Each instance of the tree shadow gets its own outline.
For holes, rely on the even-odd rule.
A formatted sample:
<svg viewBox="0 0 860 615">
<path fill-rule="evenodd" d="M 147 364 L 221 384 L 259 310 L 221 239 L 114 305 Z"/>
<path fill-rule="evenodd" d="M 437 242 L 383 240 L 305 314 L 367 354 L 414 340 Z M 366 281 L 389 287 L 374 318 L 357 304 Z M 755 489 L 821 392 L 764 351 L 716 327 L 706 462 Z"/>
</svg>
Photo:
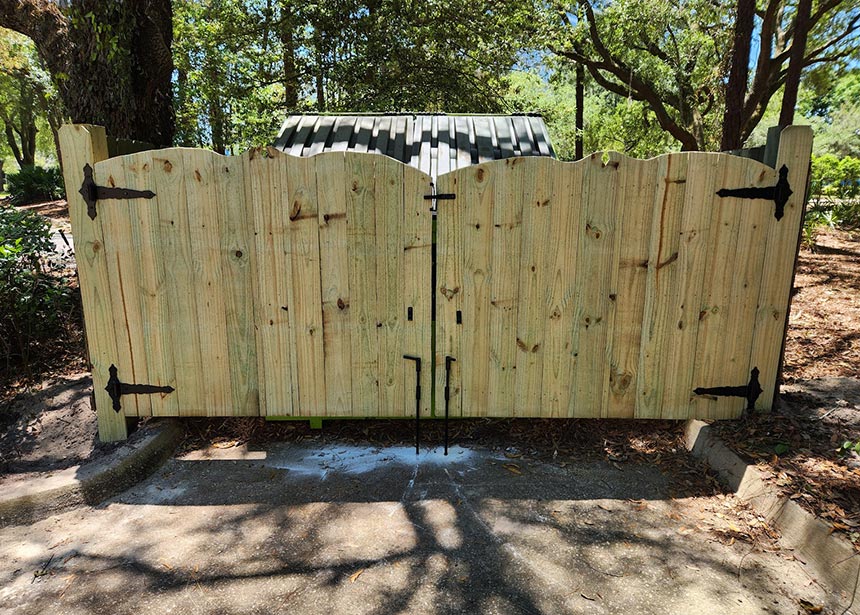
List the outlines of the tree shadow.
<svg viewBox="0 0 860 615">
<path fill-rule="evenodd" d="M 340 472 L 321 479 L 251 461 L 229 460 L 173 461 L 155 478 L 104 504 L 98 512 L 122 521 L 107 533 L 96 527 L 86 540 L 108 546 L 67 548 L 55 554 L 57 580 L 42 588 L 27 606 L 59 602 L 72 613 L 124 613 L 143 608 L 191 608 L 200 613 L 311 612 L 359 612 L 383 615 L 408 612 L 465 613 L 541 613 L 584 612 L 600 594 L 634 608 L 642 571 L 651 567 L 706 569 L 722 578 L 715 592 L 733 593 L 739 569 L 723 555 L 707 549 L 693 549 L 671 529 L 659 531 L 665 511 L 637 512 L 626 500 L 633 497 L 663 499 L 672 483 L 655 470 L 618 469 L 608 463 L 584 464 L 574 470 L 521 462 L 522 475 L 486 460 L 476 471 L 467 463 L 443 466 L 391 465 L 356 475 Z M 66 579 L 86 570 L 87 577 L 64 585 Z"/>
</svg>

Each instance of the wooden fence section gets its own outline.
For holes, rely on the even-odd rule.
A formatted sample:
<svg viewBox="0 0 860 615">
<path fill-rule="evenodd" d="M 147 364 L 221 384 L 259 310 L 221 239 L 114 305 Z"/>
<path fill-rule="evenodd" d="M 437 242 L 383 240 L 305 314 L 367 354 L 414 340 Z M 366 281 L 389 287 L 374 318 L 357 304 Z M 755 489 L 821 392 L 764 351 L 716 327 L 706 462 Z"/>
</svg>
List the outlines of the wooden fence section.
<svg viewBox="0 0 860 615">
<path fill-rule="evenodd" d="M 792 126 L 782 133 L 775 169 L 755 161 L 725 154 L 680 153 L 643 161 L 616 154 L 596 154 L 576 164 L 537 158 L 507 159 L 458 170 L 439 178 L 439 191 L 457 195 L 454 201 L 440 201 L 438 219 L 436 397 L 442 400 L 446 384 L 445 357 L 452 357 L 450 409 L 452 416 L 731 418 L 743 412 L 754 367 L 763 392 L 755 400 L 756 408 L 770 409 L 773 397 L 811 152 L 811 130 Z M 742 191 L 720 197 L 717 191 L 781 186 L 779 171 L 784 165 L 792 192 L 779 216 L 779 195 L 788 191 Z"/>
<path fill-rule="evenodd" d="M 60 133 L 102 440 L 125 437 L 125 416 L 217 416 L 382 417 L 415 416 L 416 386 L 420 386 L 419 416 L 442 416 L 448 386 L 451 417 L 736 418 L 753 398 L 758 409 L 769 409 L 773 400 L 811 152 L 811 129 L 794 126 L 782 131 L 775 167 L 728 154 L 678 153 L 642 161 L 609 152 L 572 164 L 545 158 L 518 157 L 458 169 L 437 178 L 436 287 L 432 283 L 434 244 L 430 176 L 382 155 L 339 152 L 299 158 L 262 148 L 234 158 L 185 148 L 140 151 L 111 159 L 103 128 L 64 126 Z"/>
<path fill-rule="evenodd" d="M 177 148 L 141 152 L 109 159 L 103 128 L 79 125 L 62 127 L 66 174 L 102 440 L 125 437 L 125 416 L 228 416 L 232 415 L 321 416 L 399 416 L 414 413 L 415 366 L 404 353 L 424 358 L 422 414 L 430 415 L 432 218 L 425 195 L 431 191 L 429 176 L 384 156 L 334 153 L 308 158 L 294 158 L 273 150 L 255 150 L 238 157 L 224 157 L 205 150 Z M 93 219 L 80 193 L 84 164 L 92 165 L 95 185 L 155 192 L 154 198 L 99 198 Z M 122 394 L 118 413 L 106 389 L 113 364 L 122 383 L 174 389 L 154 394 Z"/>
</svg>

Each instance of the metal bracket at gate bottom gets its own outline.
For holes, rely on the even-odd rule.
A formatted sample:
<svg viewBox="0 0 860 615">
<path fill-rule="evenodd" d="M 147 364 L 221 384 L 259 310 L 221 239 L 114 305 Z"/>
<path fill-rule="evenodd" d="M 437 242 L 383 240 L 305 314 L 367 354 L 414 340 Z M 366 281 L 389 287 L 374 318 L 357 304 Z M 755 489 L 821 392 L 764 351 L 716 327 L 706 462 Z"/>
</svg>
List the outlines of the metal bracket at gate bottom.
<svg viewBox="0 0 860 615">
<path fill-rule="evenodd" d="M 724 396 L 729 397 L 739 397 L 746 398 L 747 402 L 747 410 L 754 410 L 756 400 L 763 391 L 759 381 L 759 369 L 755 366 L 751 371 L 751 377 L 748 384 L 740 386 L 734 386 L 712 387 L 707 388 L 701 387 L 695 389 L 694 392 L 697 395 Z"/>
<path fill-rule="evenodd" d="M 123 395 L 135 394 L 154 394 L 158 393 L 167 394 L 172 392 L 176 389 L 170 386 L 159 386 L 143 384 L 134 384 L 124 383 L 119 380 L 117 367 L 112 364 L 109 369 L 110 378 L 105 389 L 112 400 L 113 404 L 113 410 L 118 413 L 121 411 L 120 397 Z"/>
</svg>

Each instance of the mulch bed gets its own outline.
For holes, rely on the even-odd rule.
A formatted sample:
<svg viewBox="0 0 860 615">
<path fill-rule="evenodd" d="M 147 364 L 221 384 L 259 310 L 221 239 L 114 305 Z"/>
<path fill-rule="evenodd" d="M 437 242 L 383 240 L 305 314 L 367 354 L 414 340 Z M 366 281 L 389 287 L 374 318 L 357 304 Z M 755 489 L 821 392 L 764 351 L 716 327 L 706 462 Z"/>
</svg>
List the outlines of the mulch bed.
<svg viewBox="0 0 860 615">
<path fill-rule="evenodd" d="M 779 407 L 770 414 L 754 414 L 737 421 L 721 421 L 713 425 L 725 443 L 751 462 L 766 470 L 774 487 L 846 535 L 860 552 L 860 456 L 843 448 L 843 443 L 860 443 L 860 285 L 860 232 L 826 231 L 819 235 L 814 249 L 800 252 L 786 351 L 785 380 Z"/>
</svg>

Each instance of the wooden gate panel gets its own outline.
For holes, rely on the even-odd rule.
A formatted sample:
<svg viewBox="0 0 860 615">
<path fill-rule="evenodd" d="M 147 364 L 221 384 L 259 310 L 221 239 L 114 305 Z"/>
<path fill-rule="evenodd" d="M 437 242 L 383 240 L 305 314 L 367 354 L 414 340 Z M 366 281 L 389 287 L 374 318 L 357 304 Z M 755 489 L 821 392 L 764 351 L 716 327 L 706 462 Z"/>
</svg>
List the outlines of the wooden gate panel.
<svg viewBox="0 0 860 615">
<path fill-rule="evenodd" d="M 727 154 L 682 153 L 639 162 L 616 154 L 596 154 L 573 165 L 544 159 L 498 161 L 454 171 L 439 178 L 440 190 L 454 192 L 457 199 L 440 203 L 438 218 L 437 398 L 443 398 L 445 354 L 457 359 L 452 384 L 452 405 L 460 416 L 554 416 L 668 418 L 726 418 L 738 416 L 746 406 L 745 394 L 731 397 L 701 389 L 747 386 L 756 367 L 763 390 L 756 407 L 768 409 L 771 405 L 808 169 L 812 133 L 806 128 L 784 130 L 776 169 Z M 769 189 L 778 184 L 782 164 L 787 165 L 792 193 L 779 220 L 775 201 L 754 191 L 717 193 L 726 188 Z"/>
<path fill-rule="evenodd" d="M 285 164 L 282 156 L 273 158 L 281 174 L 284 203 L 281 207 L 281 214 L 287 218 L 283 222 L 287 229 L 287 250 L 285 255 L 290 266 L 290 273 L 285 302 L 281 309 L 288 314 L 294 357 L 294 385 L 298 390 L 297 408 L 307 416 L 324 416 L 327 412 L 324 361 L 318 203 L 316 165 L 311 159 L 303 158 L 289 160 L 289 164 Z M 273 258 L 281 258 L 276 253 Z"/>
<path fill-rule="evenodd" d="M 442 415 L 446 383 L 450 385 L 451 416 L 567 416 L 669 418 L 738 416 L 747 400 L 701 392 L 701 388 L 744 387 L 756 367 L 763 392 L 755 406 L 767 410 L 772 402 L 808 171 L 811 131 L 796 126 L 783 131 L 776 168 L 723 154 L 683 153 L 639 162 L 611 152 L 573 164 L 538 158 L 513 158 L 456 170 L 438 177 L 437 192 L 456 195 L 438 202 L 436 289 L 431 293 L 432 226 L 429 176 L 383 156 L 334 153 L 299 159 L 268 149 L 228 158 L 207 151 L 175 148 L 106 159 L 105 135 L 97 127 L 71 126 L 61 131 L 83 297 L 103 439 L 124 435 L 124 424 L 105 410 L 108 367 L 113 363 L 122 382 L 174 387 L 173 394 L 122 396 L 122 415 L 412 416 L 416 385 L 421 386 L 421 416 L 430 416 L 431 365 L 424 361 L 418 382 L 415 367 L 403 354 L 427 358 L 435 351 L 437 415 Z M 74 190 L 82 180 L 84 162 L 92 164 L 97 185 L 155 191 L 155 199 L 98 200 L 95 220 Z M 775 202 L 749 191 L 716 194 L 723 188 L 772 188 L 785 164 L 792 192 L 778 221 Z M 436 293 L 436 348 L 431 348 L 431 300 Z M 445 358 L 456 359 L 446 382 Z"/>
<path fill-rule="evenodd" d="M 436 229 L 437 251 L 437 275 L 435 292 L 436 302 L 436 344 L 435 349 L 436 398 L 441 406 L 445 403 L 445 388 L 449 387 L 449 415 L 455 417 L 464 415 L 462 401 L 463 386 L 461 381 L 462 365 L 461 341 L 463 309 L 462 277 L 463 273 L 462 252 L 463 248 L 461 200 L 445 200 L 437 202 L 437 224 Z M 436 188 L 438 194 L 451 194 L 460 189 L 459 174 L 449 173 L 438 178 Z M 451 364 L 450 373 L 446 370 L 446 357 L 453 357 L 456 361 Z"/>
<path fill-rule="evenodd" d="M 518 325 L 519 269 L 519 256 L 522 244 L 522 229 L 523 209 L 520 199 L 510 198 L 510 194 L 520 191 L 526 176 L 526 159 L 510 159 L 505 164 L 483 169 L 493 186 L 492 226 L 488 228 L 488 233 L 492 233 L 490 279 L 491 302 L 488 310 L 489 324 L 488 338 L 489 356 L 486 409 L 493 408 L 501 416 L 514 416 L 516 401 L 514 391 L 516 387 L 518 351 L 516 344 L 510 341 L 516 339 Z M 499 174 L 498 182 L 493 176 Z"/>
<path fill-rule="evenodd" d="M 109 377 L 108 371 L 117 353 L 116 336 L 113 329 L 110 286 L 108 278 L 104 231 L 100 219 L 90 219 L 87 214 L 87 204 L 77 189 L 83 181 L 85 165 L 93 165 L 108 158 L 107 138 L 103 127 L 88 125 L 64 125 L 58 133 L 64 162 L 63 172 L 74 235 L 76 263 L 85 319 L 89 361 L 92 369 L 93 392 L 98 418 L 99 438 L 103 441 L 112 441 L 125 438 L 127 434 L 125 416 L 112 410 L 112 402 L 105 389 Z"/>
<path fill-rule="evenodd" d="M 749 380 L 749 359 L 757 293 L 753 291 L 761 282 L 764 248 L 762 232 L 773 218 L 773 210 L 749 200 L 736 199 L 714 204 L 709 241 L 706 251 L 710 265 L 703 275 L 703 290 L 699 308 L 697 346 L 691 387 L 723 386 L 727 383 L 743 383 Z M 755 168 L 739 157 L 723 161 L 723 173 L 718 186 L 761 186 L 775 183 L 776 173 L 771 169 Z M 725 397 L 711 399 L 693 395 L 691 401 L 694 414 L 706 418 L 735 416 L 741 412 L 747 403 L 744 399 Z"/>
<path fill-rule="evenodd" d="M 227 326 L 231 271 L 225 264 L 229 254 L 223 249 L 218 210 L 223 204 L 219 198 L 216 154 L 200 150 L 176 149 L 134 154 L 104 161 L 94 166 L 96 184 L 153 190 L 157 196 L 150 200 L 119 200 L 100 203 L 98 214 L 106 234 L 107 269 L 112 291 L 113 319 L 118 345 L 115 362 L 120 381 L 172 387 L 177 391 L 170 395 L 132 395 L 121 398 L 125 415 L 156 415 L 211 416 L 253 412 L 253 407 L 235 408 L 230 343 L 235 336 Z M 236 391 L 238 397 L 246 399 L 253 393 Z"/>
<path fill-rule="evenodd" d="M 254 294 L 260 299 L 257 317 L 260 379 L 264 413 L 270 416 L 402 416 L 414 413 L 415 368 L 402 355 L 430 356 L 430 301 L 427 290 L 432 254 L 429 206 L 423 197 L 429 189 L 429 177 L 386 157 L 336 153 L 323 154 L 309 158 L 294 158 L 272 150 L 249 155 L 246 170 L 256 236 L 257 275 Z M 423 382 L 423 412 L 429 415 L 430 365 L 425 361 L 421 375 Z"/>
<path fill-rule="evenodd" d="M 351 315 L 352 327 L 352 343 L 351 360 L 353 413 L 365 416 L 379 416 L 379 368 L 377 319 L 376 286 L 377 269 L 376 254 L 377 231 L 375 210 L 376 204 L 375 160 L 351 160 L 347 162 L 347 182 L 339 182 L 346 192 L 347 214 L 347 257 L 349 264 L 349 280 L 348 309 Z M 332 357 L 335 362 L 339 357 Z"/>
</svg>

